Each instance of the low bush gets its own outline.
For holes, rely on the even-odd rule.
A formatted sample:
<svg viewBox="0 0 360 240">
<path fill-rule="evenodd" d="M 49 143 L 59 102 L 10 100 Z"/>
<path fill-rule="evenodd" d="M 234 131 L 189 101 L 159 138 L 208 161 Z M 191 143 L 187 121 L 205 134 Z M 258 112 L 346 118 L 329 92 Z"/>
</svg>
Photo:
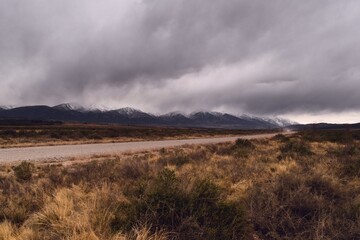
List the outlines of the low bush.
<svg viewBox="0 0 360 240">
<path fill-rule="evenodd" d="M 43 201 L 46 194 L 44 190 L 44 185 L 40 185 L 40 184 L 35 187 L 29 184 L 31 182 L 17 182 L 14 178 L 10 177 L 0 181 L 0 222 L 6 220 L 17 226 L 19 226 L 25 222 L 31 215 L 33 213 L 38 211 L 43 205 Z"/>
<path fill-rule="evenodd" d="M 345 223 L 347 217 L 341 212 L 342 204 L 346 203 L 346 195 L 340 187 L 334 184 L 331 179 L 323 178 L 322 176 L 309 174 L 302 176 L 299 174 L 293 175 L 293 173 L 279 175 L 273 182 L 266 184 L 257 184 L 250 190 L 250 195 L 252 210 L 252 221 L 257 232 L 261 235 L 263 239 L 333 239 L 340 234 L 342 227 L 337 223 Z M 352 239 L 353 231 L 343 235 L 346 237 L 339 239 Z"/>
<path fill-rule="evenodd" d="M 112 224 L 114 230 L 128 230 L 135 226 L 139 222 L 147 222 L 151 223 L 153 232 L 157 229 L 165 229 L 169 231 L 178 233 L 178 238 L 183 239 L 239 239 L 244 234 L 245 228 L 245 219 L 244 212 L 240 204 L 232 202 L 228 202 L 224 200 L 221 189 L 211 182 L 206 180 L 197 180 L 190 192 L 183 189 L 173 170 L 164 169 L 156 178 L 144 183 L 143 181 L 138 185 L 137 189 L 128 196 L 130 200 L 129 204 L 121 204 L 117 210 L 116 217 Z"/>
<path fill-rule="evenodd" d="M 285 143 L 283 142 L 288 142 L 289 140 L 290 139 L 286 136 L 282 134 L 278 134 L 273 137 L 271 138 L 274 140 L 279 141 Z"/>
<path fill-rule="evenodd" d="M 338 156 L 341 157 L 349 157 L 353 156 L 360 155 L 359 152 L 360 154 L 360 149 L 358 145 L 354 144 L 346 144 L 345 146 L 341 148 Z"/>
<path fill-rule="evenodd" d="M 252 142 L 250 140 L 244 139 L 243 139 L 240 138 L 236 140 L 235 145 L 236 148 L 243 148 L 250 149 L 254 148 L 254 146 Z"/>
<path fill-rule="evenodd" d="M 281 159 L 287 156 L 295 157 L 296 156 L 310 156 L 313 154 L 311 150 L 311 147 L 309 143 L 298 139 L 290 139 L 290 140 L 284 143 L 280 148 L 281 155 L 278 157 Z"/>
<path fill-rule="evenodd" d="M 249 153 L 255 148 L 255 145 L 249 140 L 240 138 L 236 140 L 234 144 L 228 145 L 230 144 L 219 144 L 216 146 L 209 147 L 209 152 L 214 153 L 221 155 L 234 156 L 238 158 L 247 157 L 248 157 Z"/>
<path fill-rule="evenodd" d="M 33 170 L 35 166 L 32 163 L 24 161 L 17 166 L 13 168 L 14 172 L 17 179 L 21 181 L 26 181 L 31 179 L 32 177 Z"/>
<path fill-rule="evenodd" d="M 350 158 L 352 157 L 344 159 L 342 161 L 341 173 L 343 177 L 351 177 L 349 178 L 356 177 L 360 177 L 360 159 L 356 158 Z"/>
<path fill-rule="evenodd" d="M 159 162 L 165 165 L 174 165 L 178 167 L 179 167 L 185 164 L 190 162 L 191 160 L 189 156 L 182 153 L 178 154 L 172 155 L 164 157 L 163 156 L 160 160 L 159 158 Z"/>
</svg>

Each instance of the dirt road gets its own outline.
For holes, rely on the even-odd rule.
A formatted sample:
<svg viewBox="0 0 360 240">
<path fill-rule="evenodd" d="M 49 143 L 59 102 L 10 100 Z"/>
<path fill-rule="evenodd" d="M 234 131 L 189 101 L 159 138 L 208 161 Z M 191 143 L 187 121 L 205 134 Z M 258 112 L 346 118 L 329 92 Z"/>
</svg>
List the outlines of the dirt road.
<svg viewBox="0 0 360 240">
<path fill-rule="evenodd" d="M 54 160 L 59 159 L 59 160 L 71 157 L 92 155 L 97 154 L 108 154 L 132 151 L 137 151 L 162 148 L 167 147 L 179 146 L 187 144 L 205 144 L 226 142 L 230 141 L 234 141 L 239 138 L 246 139 L 252 139 L 272 137 L 277 134 L 258 134 L 256 135 L 247 135 L 232 137 L 210 138 L 197 139 L 175 140 L 153 141 L 133 142 L 115 143 L 93 144 L 70 145 L 52 146 L 17 148 L 0 149 L 0 163 L 4 163 L 25 160 L 33 161 L 38 160 Z"/>
</svg>

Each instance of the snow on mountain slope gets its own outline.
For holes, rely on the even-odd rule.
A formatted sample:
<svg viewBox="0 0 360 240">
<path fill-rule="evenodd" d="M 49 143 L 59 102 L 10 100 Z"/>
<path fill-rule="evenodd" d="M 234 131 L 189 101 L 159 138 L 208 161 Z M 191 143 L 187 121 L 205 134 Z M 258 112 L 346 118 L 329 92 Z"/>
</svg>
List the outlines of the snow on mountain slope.
<svg viewBox="0 0 360 240">
<path fill-rule="evenodd" d="M 110 123 L 127 124 L 156 125 L 207 127 L 254 129 L 266 129 L 284 127 L 295 124 L 294 122 L 278 117 L 268 118 L 264 118 L 248 115 L 240 115 L 238 116 L 226 113 L 218 112 L 210 112 L 202 111 L 194 112 L 188 115 L 178 112 L 172 112 L 161 115 L 155 115 L 130 107 L 126 107 L 113 110 L 103 107 L 94 105 L 87 107 L 74 103 L 63 103 L 53 107 L 43 106 L 28 106 L 16 108 L 12 108 L 7 106 L 0 107 L 1 113 L 0 117 L 10 118 L 11 117 L 30 119 L 70 121 L 89 122 Z"/>
<path fill-rule="evenodd" d="M 76 103 L 62 103 L 64 104 L 60 104 L 53 107 L 54 109 L 63 110 L 70 110 L 74 111 L 85 112 L 89 110 L 84 107 Z"/>
<path fill-rule="evenodd" d="M 122 108 L 114 110 L 115 111 L 121 115 L 131 118 L 151 117 L 153 117 L 153 115 L 134 108 L 129 107 L 125 107 L 123 108 Z"/>
<path fill-rule="evenodd" d="M 14 108 L 17 106 L 9 105 L 2 105 L 1 107 L 0 105 L 0 109 L 5 110 L 9 110 Z"/>
<path fill-rule="evenodd" d="M 104 106 L 98 105 L 83 106 L 79 104 L 75 103 L 65 103 L 54 106 L 53 108 L 61 110 L 69 110 L 83 112 L 106 112 L 112 110 Z"/>
</svg>

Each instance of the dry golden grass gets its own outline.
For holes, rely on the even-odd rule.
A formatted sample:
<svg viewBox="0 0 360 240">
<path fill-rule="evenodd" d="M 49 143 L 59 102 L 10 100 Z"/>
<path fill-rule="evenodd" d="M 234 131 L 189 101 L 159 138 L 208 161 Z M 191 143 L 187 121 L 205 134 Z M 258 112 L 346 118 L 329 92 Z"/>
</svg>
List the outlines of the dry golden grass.
<svg viewBox="0 0 360 240">
<path fill-rule="evenodd" d="M 342 132 L 335 133 L 312 132 L 299 134 L 289 137 L 279 136 L 269 139 L 199 146 L 188 146 L 110 156 L 95 156 L 91 159 L 74 159 L 60 163 L 39 163 L 34 166 L 29 166 L 24 163 L 16 168 L 4 165 L 0 167 L 0 239 L 186 239 L 360 239 L 360 153 L 358 133 L 354 133 L 350 137 Z M 31 178 L 27 177 L 30 170 Z"/>
</svg>

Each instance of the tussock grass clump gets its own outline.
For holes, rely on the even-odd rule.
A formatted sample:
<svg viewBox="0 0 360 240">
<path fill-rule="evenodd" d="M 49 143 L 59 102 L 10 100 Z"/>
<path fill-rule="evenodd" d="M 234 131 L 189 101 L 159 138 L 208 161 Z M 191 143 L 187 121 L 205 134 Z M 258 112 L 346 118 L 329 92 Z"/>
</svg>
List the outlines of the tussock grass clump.
<svg viewBox="0 0 360 240">
<path fill-rule="evenodd" d="M 244 212 L 240 204 L 232 202 L 227 202 L 222 195 L 221 189 L 209 180 L 195 180 L 194 186 L 188 190 L 184 189 L 174 171 L 165 168 L 156 178 L 140 183 L 134 191 L 128 195 L 130 203 L 124 205 L 120 205 L 115 218 L 112 224 L 114 230 L 124 230 L 131 229 L 135 224 L 143 221 L 151 223 L 153 230 L 160 229 L 166 229 L 167 231 L 176 233 L 177 237 L 184 239 L 236 239 L 244 234 L 245 224 L 245 217 Z"/>
<path fill-rule="evenodd" d="M 0 223 L 0 240 L 33 240 L 38 239 L 36 234 L 30 229 L 25 227 L 20 230 L 9 222 L 7 221 L 3 221 L 5 222 Z"/>
<path fill-rule="evenodd" d="M 47 193 L 46 189 L 47 187 L 45 184 L 39 183 L 34 186 L 27 182 L 22 181 L 20 182 L 16 181 L 12 176 L 7 177 L 7 178 L 0 181 L 0 222 L 6 220 L 18 226 L 24 223 L 30 216 L 32 214 L 38 211 L 43 206 L 44 198 Z"/>
<path fill-rule="evenodd" d="M 290 139 L 286 136 L 282 134 L 279 134 L 275 135 L 273 138 L 272 136 L 272 140 L 274 140 L 282 142 L 288 142 L 289 140 Z"/>
<path fill-rule="evenodd" d="M 161 156 L 158 161 L 164 166 L 171 165 L 175 165 L 176 167 L 180 167 L 186 164 L 191 163 L 199 163 L 207 158 L 207 154 L 206 150 L 202 149 L 200 149 L 196 151 L 189 151 L 187 152 L 183 150 L 177 150 L 173 152 L 169 152 L 166 154 L 161 150 L 160 149 Z"/>
<path fill-rule="evenodd" d="M 332 179 L 328 179 L 316 175 L 304 176 L 294 175 L 292 173 L 278 176 L 276 180 L 266 186 L 258 184 L 250 191 L 250 202 L 253 207 L 252 212 L 252 217 L 256 231 L 267 239 L 355 239 L 359 232 L 356 228 L 359 218 L 355 221 L 349 221 L 346 213 L 343 209 L 347 208 L 349 203 L 348 193 L 341 188 L 340 184 L 334 183 Z M 351 227 L 353 231 L 342 231 L 345 226 Z"/>
<path fill-rule="evenodd" d="M 282 145 L 280 148 L 281 155 L 278 157 L 283 158 L 287 157 L 306 156 L 310 156 L 314 153 L 311 151 L 311 147 L 309 143 L 305 141 L 297 139 L 290 139 L 290 140 L 282 144 Z"/>
<path fill-rule="evenodd" d="M 27 181 L 31 179 L 32 177 L 32 175 L 35 165 L 29 162 L 24 161 L 19 164 L 19 165 L 14 167 L 14 169 L 15 175 L 18 180 Z"/>
<path fill-rule="evenodd" d="M 240 139 L 237 139 L 235 143 L 235 147 L 242 148 L 250 149 L 254 148 L 254 146 L 252 142 L 250 140 L 244 139 L 238 138 Z"/>
<path fill-rule="evenodd" d="M 344 177 L 360 177 L 360 159 L 358 158 L 348 158 L 343 160 L 343 164 L 342 167 L 341 172 Z"/>
<path fill-rule="evenodd" d="M 171 156 L 167 156 L 159 159 L 159 162 L 165 165 L 174 165 L 178 167 L 179 167 L 190 162 L 191 160 L 191 158 L 189 156 L 182 153 L 178 154 L 176 154 Z"/>
<path fill-rule="evenodd" d="M 236 140 L 234 144 L 228 145 L 218 145 L 221 146 L 217 148 L 215 152 L 218 154 L 223 155 L 230 155 L 238 157 L 236 158 L 241 158 L 248 157 L 248 156 L 253 149 L 254 151 L 255 145 L 249 140 L 240 138 Z"/>
</svg>

